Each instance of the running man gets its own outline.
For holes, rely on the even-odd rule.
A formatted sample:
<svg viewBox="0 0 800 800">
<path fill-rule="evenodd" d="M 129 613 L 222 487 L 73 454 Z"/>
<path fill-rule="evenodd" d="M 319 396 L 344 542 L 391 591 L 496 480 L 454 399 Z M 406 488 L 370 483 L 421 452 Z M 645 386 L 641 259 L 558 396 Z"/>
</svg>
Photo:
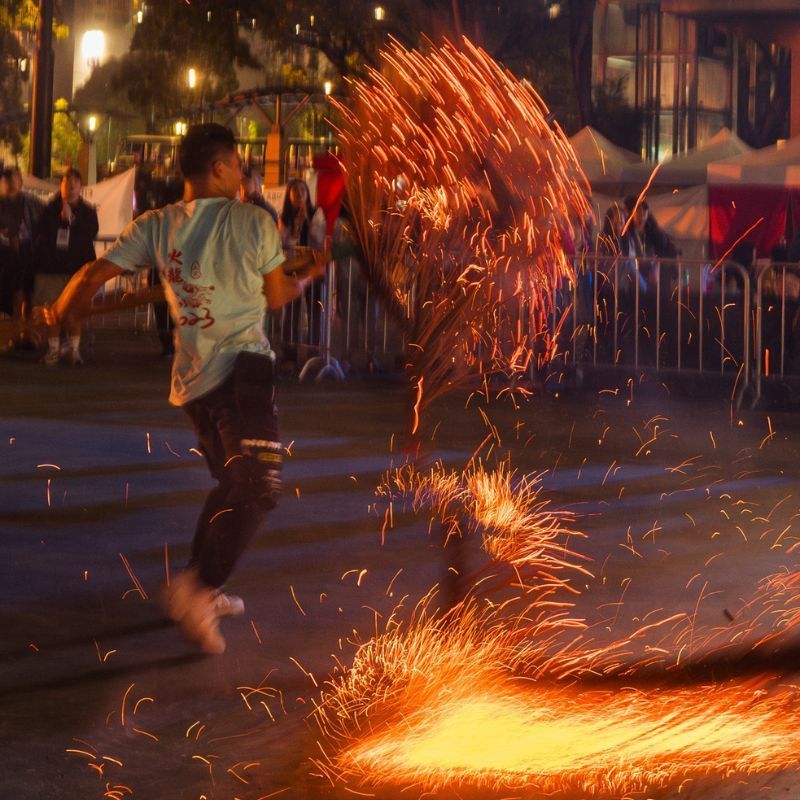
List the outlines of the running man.
<svg viewBox="0 0 800 800">
<path fill-rule="evenodd" d="M 312 280 L 324 272 L 325 257 L 312 251 L 285 262 L 276 223 L 260 208 L 237 200 L 243 169 L 232 132 L 219 124 L 203 124 L 190 127 L 179 150 L 185 182 L 184 200 L 138 216 L 103 256 L 81 268 L 44 316 L 51 325 L 86 316 L 96 291 L 108 280 L 126 272 L 156 268 L 176 327 L 176 353 L 172 368 L 170 402 L 183 408 L 190 418 L 217 486 L 209 493 L 197 524 L 189 565 L 173 579 L 162 595 L 166 612 L 206 653 L 223 653 L 226 644 L 219 630 L 219 617 L 243 612 L 242 600 L 224 594 L 222 587 L 279 493 L 283 449 L 277 432 L 272 375 L 274 356 L 262 329 L 265 303 L 274 310 L 299 297 Z"/>
</svg>

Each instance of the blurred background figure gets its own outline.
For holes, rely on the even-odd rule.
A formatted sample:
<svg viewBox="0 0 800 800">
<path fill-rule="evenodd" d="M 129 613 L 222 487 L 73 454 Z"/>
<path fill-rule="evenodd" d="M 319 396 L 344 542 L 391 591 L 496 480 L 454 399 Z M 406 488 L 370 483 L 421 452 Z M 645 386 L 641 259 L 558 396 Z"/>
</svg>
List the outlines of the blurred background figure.
<svg viewBox="0 0 800 800">
<path fill-rule="evenodd" d="M 0 200 L 0 311 L 13 317 L 19 324 L 7 346 L 11 347 L 29 347 L 34 345 L 24 336 L 22 323 L 29 317 L 34 284 L 34 258 L 38 235 L 40 219 L 45 205 L 33 196 L 23 191 L 22 173 L 18 167 L 12 167 L 2 171 L 3 185 Z"/>
<path fill-rule="evenodd" d="M 288 259 L 299 253 L 302 248 L 311 248 L 321 252 L 324 248 L 326 233 L 326 221 L 323 210 L 312 205 L 307 184 L 302 179 L 294 179 L 288 182 L 282 211 L 279 218 L 279 228 L 283 250 Z M 301 313 L 304 301 L 308 324 L 307 345 L 317 347 L 320 341 L 321 318 L 324 278 L 318 278 L 307 288 L 302 299 L 299 298 L 285 307 L 282 328 L 283 352 L 283 363 L 293 369 L 298 366 L 298 350 Z"/>
<path fill-rule="evenodd" d="M 174 323 L 170 314 L 166 300 L 152 303 L 154 319 L 161 349 L 161 356 L 166 359 L 172 359 L 175 353 L 174 332 Z M 154 187 L 150 208 L 162 208 L 166 205 L 181 201 L 184 191 L 184 180 L 177 176 L 169 176 L 164 182 L 152 183 Z M 152 268 L 148 273 L 147 282 L 148 286 L 157 286 L 160 282 L 157 268 Z"/>
<path fill-rule="evenodd" d="M 248 166 L 243 169 L 243 175 L 240 187 L 240 191 L 239 195 L 242 202 L 250 203 L 263 209 L 271 215 L 276 224 L 278 223 L 278 214 L 275 208 L 263 197 L 262 190 L 262 177 L 256 168 Z"/>
<path fill-rule="evenodd" d="M 59 192 L 43 211 L 41 220 L 34 294 L 34 303 L 38 306 L 50 306 L 59 296 L 73 274 L 86 263 L 95 260 L 94 240 L 99 228 L 96 210 L 81 198 L 82 178 L 79 171 L 69 167 L 62 177 Z M 78 366 L 84 362 L 80 353 L 81 321 L 70 321 L 65 326 L 68 339 L 63 355 L 68 364 Z M 58 365 L 62 357 L 60 339 L 62 331 L 60 326 L 47 328 L 48 348 L 42 360 L 46 366 L 51 367 Z"/>
</svg>

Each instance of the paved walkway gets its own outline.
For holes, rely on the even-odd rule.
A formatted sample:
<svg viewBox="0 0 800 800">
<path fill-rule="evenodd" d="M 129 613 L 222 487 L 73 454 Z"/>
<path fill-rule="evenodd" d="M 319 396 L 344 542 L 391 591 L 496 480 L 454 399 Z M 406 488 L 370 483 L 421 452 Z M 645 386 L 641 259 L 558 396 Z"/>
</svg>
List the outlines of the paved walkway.
<svg viewBox="0 0 800 800">
<path fill-rule="evenodd" d="M 378 381 L 280 387 L 280 410 L 285 439 L 294 442 L 285 475 L 285 496 L 228 587 L 247 601 L 246 615 L 223 624 L 229 650 L 220 658 L 201 658 L 164 622 L 154 599 L 166 570 L 184 562 L 194 520 L 210 481 L 183 414 L 166 404 L 167 365 L 156 357 L 157 347 L 147 336 L 126 341 L 98 336 L 95 352 L 83 370 L 46 370 L 22 358 L 0 359 L 0 597 L 4 620 L 0 649 L 0 796 L 11 798 L 174 798 L 353 797 L 313 776 L 307 758 L 317 753 L 316 731 L 307 718 L 316 689 L 339 659 L 350 660 L 355 629 L 366 637 L 404 595 L 416 600 L 445 575 L 446 564 L 425 518 L 397 508 L 394 526 L 381 546 L 382 513 L 374 511 L 374 489 L 398 447 L 404 424 L 402 385 Z M 507 405 L 491 413 L 514 464 L 524 471 L 550 470 L 545 480 L 554 504 L 580 512 L 580 528 L 590 536 L 581 549 L 602 567 L 603 578 L 585 600 L 585 613 L 626 595 L 619 625 L 656 607 L 684 610 L 697 607 L 698 587 L 686 584 L 699 571 L 717 594 L 698 607 L 698 623 L 716 624 L 764 576 L 793 561 L 786 548 L 797 541 L 798 421 L 790 415 L 734 414 L 725 403 L 673 402 L 661 386 L 646 385 L 534 400 L 515 415 Z M 479 413 L 456 398 L 437 408 L 432 453 L 461 468 L 487 432 Z M 767 784 L 776 796 L 792 796 L 798 784 L 794 773 L 701 780 L 688 796 L 760 798 Z M 778 504 L 765 539 L 755 518 Z M 261 686 L 271 691 L 247 695 L 247 688 Z M 783 527 L 782 545 L 770 547 Z"/>
</svg>

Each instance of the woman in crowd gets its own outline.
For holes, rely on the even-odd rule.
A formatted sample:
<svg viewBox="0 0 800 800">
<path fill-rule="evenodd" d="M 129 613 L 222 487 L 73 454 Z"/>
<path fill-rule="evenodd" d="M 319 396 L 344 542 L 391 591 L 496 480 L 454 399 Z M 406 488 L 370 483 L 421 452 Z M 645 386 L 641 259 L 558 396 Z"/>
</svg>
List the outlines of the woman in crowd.
<svg viewBox="0 0 800 800">
<path fill-rule="evenodd" d="M 308 185 L 301 179 L 294 179 L 288 182 L 282 211 L 279 218 L 279 227 L 283 249 L 288 259 L 298 253 L 300 248 L 324 249 L 326 230 L 326 221 L 322 208 L 315 208 L 311 203 Z M 318 346 L 320 342 L 320 329 L 324 278 L 318 278 L 306 289 L 303 300 L 299 298 L 285 307 L 282 327 L 283 355 L 284 363 L 297 365 L 301 303 L 305 301 L 308 324 L 308 345 Z"/>
</svg>

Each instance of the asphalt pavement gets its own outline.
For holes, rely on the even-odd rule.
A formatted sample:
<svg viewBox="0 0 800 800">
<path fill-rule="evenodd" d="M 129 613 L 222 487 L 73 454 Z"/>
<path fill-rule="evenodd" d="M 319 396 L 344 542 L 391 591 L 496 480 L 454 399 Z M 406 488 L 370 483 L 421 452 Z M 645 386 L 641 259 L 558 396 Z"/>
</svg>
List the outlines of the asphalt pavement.
<svg viewBox="0 0 800 800">
<path fill-rule="evenodd" d="M 403 597 L 410 606 L 437 583 L 447 584 L 449 563 L 427 515 L 397 505 L 390 528 L 375 490 L 384 472 L 402 459 L 408 393 L 396 376 L 351 377 L 343 383 L 283 382 L 278 391 L 281 426 L 292 453 L 284 472 L 284 496 L 227 587 L 246 601 L 246 615 L 222 623 L 228 650 L 220 657 L 200 656 L 163 617 L 156 598 L 162 581 L 186 560 L 195 518 L 211 482 L 184 414 L 166 404 L 168 366 L 150 334 L 98 332 L 84 368 L 45 369 L 25 354 L 0 356 L 0 605 L 3 621 L 0 651 L 0 798 L 180 798 L 353 797 L 352 789 L 387 798 L 403 787 L 330 786 L 309 760 L 319 753 L 312 705 L 328 675 L 383 623 Z M 603 579 L 583 602 L 585 617 L 624 594 L 624 611 L 616 621 L 620 630 L 655 607 L 694 612 L 698 624 L 721 625 L 764 576 L 793 565 L 792 544 L 797 543 L 799 421 L 793 414 L 735 410 L 727 398 L 677 398 L 657 380 L 617 381 L 606 377 L 589 387 L 552 390 L 516 409 L 507 401 L 487 410 L 498 431 L 492 456 L 508 457 L 519 473 L 541 473 L 552 504 L 578 513 L 581 552 L 602 568 Z M 434 407 L 427 421 L 426 457 L 462 470 L 490 431 L 474 398 L 454 396 Z M 702 777 L 684 786 L 680 797 L 756 798 L 797 794 L 797 774 L 787 768 L 777 773 Z M 792 642 L 767 665 L 747 665 L 793 675 Z M 485 563 L 474 546 L 464 556 L 475 571 Z M 701 571 L 708 588 L 702 604 L 693 577 Z M 646 797 L 671 797 L 675 786 Z M 416 788 L 396 796 L 420 796 Z"/>
</svg>

